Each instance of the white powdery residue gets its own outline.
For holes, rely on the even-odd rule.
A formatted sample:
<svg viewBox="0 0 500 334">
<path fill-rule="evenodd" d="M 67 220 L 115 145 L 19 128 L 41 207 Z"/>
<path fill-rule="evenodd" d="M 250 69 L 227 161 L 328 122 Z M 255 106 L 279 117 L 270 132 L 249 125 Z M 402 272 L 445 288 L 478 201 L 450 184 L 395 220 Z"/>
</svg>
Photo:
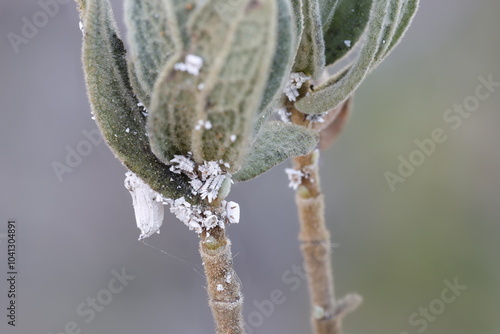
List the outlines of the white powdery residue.
<svg viewBox="0 0 500 334">
<path fill-rule="evenodd" d="M 209 203 L 211 203 L 216 197 L 217 199 L 218 192 L 224 181 L 226 177 L 226 175 L 212 175 L 207 179 L 203 185 L 199 190 L 200 195 L 202 199 L 203 199 L 207 198 Z"/>
<path fill-rule="evenodd" d="M 149 111 L 145 108 L 145 106 L 142 102 L 138 102 L 137 105 L 138 107 L 142 109 L 141 113 L 146 117 L 149 115 Z"/>
<path fill-rule="evenodd" d="M 204 161 L 203 165 L 199 165 L 198 169 L 201 173 L 202 180 L 205 181 L 211 177 L 214 176 L 220 175 L 222 174 L 222 170 L 221 170 L 219 165 L 218 162 L 214 161 Z"/>
<path fill-rule="evenodd" d="M 192 176 L 194 176 L 194 171 L 195 165 L 193 161 L 186 157 L 181 155 L 174 155 L 174 160 L 173 158 L 170 162 L 174 163 L 175 164 L 170 167 L 170 171 L 175 172 L 173 173 L 179 174 L 184 173 L 191 177 Z"/>
<path fill-rule="evenodd" d="M 351 47 L 351 40 L 344 40 L 344 44 L 348 47 Z"/>
<path fill-rule="evenodd" d="M 198 194 L 198 193 L 200 189 L 203 185 L 203 182 L 200 180 L 196 178 L 190 181 L 191 189 L 192 187 L 191 191 L 194 195 Z"/>
<path fill-rule="evenodd" d="M 311 114 L 306 116 L 306 119 L 311 122 L 320 123 L 324 123 L 325 121 L 324 116 L 325 116 L 329 113 L 327 112 L 323 113 L 317 114 Z"/>
<path fill-rule="evenodd" d="M 204 125 L 204 121 L 203 120 L 199 120 L 196 126 L 195 125 L 195 130 L 197 131 L 201 129 Z"/>
<path fill-rule="evenodd" d="M 224 289 L 223 285 L 221 284 L 217 284 L 217 291 L 223 291 Z"/>
<path fill-rule="evenodd" d="M 164 215 L 163 199 L 161 195 L 153 190 L 136 175 L 130 171 L 126 173 L 125 186 L 130 192 L 133 202 L 137 226 L 141 231 L 139 238 L 139 240 L 149 237 L 156 232 L 158 233 L 163 221 Z"/>
<path fill-rule="evenodd" d="M 291 112 L 288 112 L 286 108 L 279 108 L 278 110 L 277 108 L 277 113 L 280 117 L 281 121 L 284 123 L 291 123 L 291 118 L 290 118 L 292 114 Z"/>
<path fill-rule="evenodd" d="M 237 135 L 233 134 L 230 136 L 231 143 L 232 141 L 234 143 L 236 141 L 237 137 Z"/>
<path fill-rule="evenodd" d="M 239 223 L 240 213 L 239 205 L 234 202 L 221 201 L 220 205 L 215 208 L 209 208 L 205 205 L 192 205 L 183 197 L 174 200 L 166 198 L 154 191 L 134 174 L 129 172 L 125 181 L 125 185 L 132 195 L 136 215 L 137 225 L 141 230 L 140 239 L 146 238 L 159 230 L 163 220 L 163 205 L 169 205 L 172 213 L 190 229 L 199 234 L 204 231 L 208 231 L 216 227 L 225 228 L 226 223 Z M 189 183 L 192 193 L 201 197 L 211 203 L 218 195 L 219 189 L 230 174 L 222 170 L 220 165 L 225 165 L 228 169 L 230 165 L 222 160 L 216 161 L 206 161 L 201 165 L 197 164 L 188 156 L 175 155 L 171 161 L 173 164 L 170 169 L 174 173 L 187 175 L 190 179 Z M 169 178 L 172 183 L 173 178 Z M 180 184 L 177 188 L 181 188 Z"/>
<path fill-rule="evenodd" d="M 231 283 L 232 276 L 230 272 L 227 272 L 225 276 L 225 282 L 229 284 L 230 283 Z"/>
<path fill-rule="evenodd" d="M 210 130 L 212 127 L 212 123 L 209 121 L 199 120 L 195 128 L 196 131 L 201 130 L 202 127 L 206 129 L 206 130 Z"/>
<path fill-rule="evenodd" d="M 170 212 L 174 214 L 178 219 L 186 223 L 189 223 L 192 213 L 191 205 L 189 202 L 185 201 L 184 197 L 182 197 L 175 200 L 167 200 L 166 203 L 171 205 L 170 206 Z"/>
<path fill-rule="evenodd" d="M 219 224 L 219 220 L 217 216 L 210 211 L 208 210 L 207 210 L 203 212 L 203 213 L 205 217 L 203 224 L 207 229 L 210 229 L 218 225 Z"/>
<path fill-rule="evenodd" d="M 204 83 L 200 83 L 197 87 L 200 91 L 204 89 L 205 85 Z"/>
<path fill-rule="evenodd" d="M 167 200 L 163 203 L 170 205 L 170 212 L 174 214 L 178 219 L 188 226 L 189 229 L 194 231 L 199 234 L 202 230 L 200 223 L 197 221 L 196 216 L 197 210 L 191 206 L 191 204 L 184 200 L 184 196 L 180 198 L 175 200 Z"/>
<path fill-rule="evenodd" d="M 198 76 L 201 68 L 203 64 L 203 60 L 201 57 L 194 55 L 190 54 L 186 56 L 185 61 L 184 63 L 177 63 L 174 65 L 174 69 L 177 70 L 187 72 L 193 75 Z"/>
<path fill-rule="evenodd" d="M 303 178 L 308 179 L 312 183 L 316 182 L 315 181 L 312 176 L 313 174 L 313 169 L 316 168 L 312 165 L 307 165 L 309 166 L 304 166 L 302 170 L 303 176 Z"/>
<path fill-rule="evenodd" d="M 203 231 L 207 231 L 207 232 L 216 227 L 225 228 L 225 223 L 238 223 L 240 218 L 240 212 L 239 205 L 234 202 L 230 202 L 222 201 L 220 205 L 217 208 L 209 209 L 201 205 L 192 205 L 186 201 L 184 197 L 182 197 L 176 200 L 161 198 L 162 203 L 166 205 L 170 205 L 170 211 L 190 229 L 199 234 Z M 232 277 L 230 273 L 225 277 L 227 283 L 231 281 Z"/>
<path fill-rule="evenodd" d="M 315 305 L 313 309 L 313 315 L 314 319 L 320 320 L 325 318 L 327 314 L 324 308 L 320 306 L 316 305 Z"/>
<path fill-rule="evenodd" d="M 196 205 L 192 205 L 185 200 L 184 197 L 175 200 L 167 199 L 162 203 L 170 205 L 170 211 L 190 229 L 199 234 L 204 230 L 202 229 L 209 230 L 217 226 L 224 227 L 224 221 L 221 217 L 221 213 L 213 212 L 206 209 L 202 210 L 202 206 Z"/>
<path fill-rule="evenodd" d="M 179 174 L 183 173 L 191 179 L 189 182 L 191 186 L 191 192 L 195 195 L 200 194 L 201 199 L 207 199 L 211 203 L 218 195 L 219 190 L 228 174 L 220 168 L 219 163 L 229 168 L 231 168 L 229 164 L 223 162 L 222 160 L 218 163 L 217 161 L 205 161 L 202 165 L 198 165 L 188 157 L 179 155 L 175 155 L 171 162 L 175 164 L 170 167 L 170 171 Z"/>
<path fill-rule="evenodd" d="M 190 220 L 187 225 L 189 229 L 189 230 L 193 230 L 198 234 L 200 234 L 202 232 L 202 228 L 199 222 L 198 222 L 194 220 Z"/>
<path fill-rule="evenodd" d="M 302 173 L 302 171 L 290 168 L 286 168 L 285 171 L 288 176 L 290 183 L 289 182 L 289 187 L 295 190 L 297 190 L 298 186 L 302 183 L 302 177 L 304 177 L 304 173 Z"/>
<path fill-rule="evenodd" d="M 187 71 L 187 67 L 185 63 L 179 62 L 181 63 L 177 63 L 174 65 L 174 69 L 179 71 L 183 71 L 183 72 Z"/>
<path fill-rule="evenodd" d="M 294 72 L 290 74 L 290 77 L 288 82 L 287 82 L 285 87 L 284 90 L 285 95 L 287 96 L 290 101 L 296 101 L 296 99 L 299 95 L 298 91 L 306 81 L 310 80 L 311 78 L 305 75 L 304 73 L 300 72 Z"/>
<path fill-rule="evenodd" d="M 238 203 L 232 201 L 228 201 L 226 205 L 226 216 L 230 224 L 235 224 L 239 223 L 240 219 L 240 208 Z"/>
</svg>

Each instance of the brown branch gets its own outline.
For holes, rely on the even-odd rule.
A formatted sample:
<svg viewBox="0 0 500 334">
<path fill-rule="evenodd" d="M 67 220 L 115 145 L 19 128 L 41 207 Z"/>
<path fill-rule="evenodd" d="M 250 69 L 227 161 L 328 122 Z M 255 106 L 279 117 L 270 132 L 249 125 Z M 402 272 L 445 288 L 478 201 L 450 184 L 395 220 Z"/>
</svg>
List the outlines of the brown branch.
<svg viewBox="0 0 500 334">
<path fill-rule="evenodd" d="M 312 309 L 312 322 L 315 334 L 341 334 L 341 319 L 347 313 L 355 309 L 361 302 L 361 297 L 355 294 L 350 294 L 340 301 L 336 301 L 334 293 L 333 274 L 331 263 L 331 249 L 330 234 L 327 228 L 324 217 L 324 198 L 321 191 L 318 165 L 319 151 L 317 150 L 306 156 L 298 157 L 293 160 L 295 169 L 301 171 L 304 175 L 296 193 L 296 199 L 301 227 L 299 238 L 308 278 L 310 297 Z"/>
<path fill-rule="evenodd" d="M 200 253 L 202 258 L 207 284 L 207 290 L 209 297 L 209 303 L 216 326 L 216 334 L 242 334 L 245 332 L 242 312 L 243 304 L 243 299 L 240 282 L 233 268 L 233 261 L 230 247 L 231 243 L 225 234 L 225 230 L 219 227 L 201 233 L 200 246 Z"/>
</svg>

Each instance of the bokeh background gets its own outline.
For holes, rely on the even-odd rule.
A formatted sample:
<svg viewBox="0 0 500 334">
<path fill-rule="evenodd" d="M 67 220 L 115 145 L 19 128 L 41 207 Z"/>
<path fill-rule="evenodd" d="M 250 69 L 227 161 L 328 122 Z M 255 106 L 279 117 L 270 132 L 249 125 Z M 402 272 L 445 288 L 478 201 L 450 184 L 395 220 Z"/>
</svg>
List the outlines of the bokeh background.
<svg viewBox="0 0 500 334">
<path fill-rule="evenodd" d="M 475 93 L 480 76 L 500 82 L 500 2 L 496 0 L 424 0 L 412 27 L 399 47 L 364 83 L 356 94 L 354 113 L 338 143 L 323 155 L 321 166 L 327 203 L 327 216 L 335 245 L 333 254 L 337 296 L 354 291 L 364 295 L 364 305 L 344 320 L 346 333 L 412 334 L 417 333 L 500 334 L 499 244 L 500 220 L 500 87 L 454 130 L 442 119 L 446 111 Z M 131 199 L 123 184 L 125 170 L 104 144 L 93 146 L 90 154 L 59 182 L 51 164 L 64 161 L 68 147 L 74 149 L 86 138 L 82 132 L 97 128 L 90 116 L 83 80 L 80 57 L 81 34 L 75 5 L 69 0 L 16 54 L 7 37 L 10 32 L 21 34 L 24 16 L 30 20 L 41 8 L 36 0 L 0 0 L 0 242 L 1 333 L 64 333 L 65 324 L 74 320 L 85 334 L 114 333 L 213 333 L 213 325 L 206 298 L 196 235 L 168 214 L 160 233 L 146 240 L 152 247 L 138 241 Z M 301 279 L 297 290 L 283 276 L 297 278 L 289 270 L 302 264 L 297 242 L 298 227 L 292 190 L 288 188 L 283 164 L 253 181 L 235 185 L 230 198 L 242 206 L 242 223 L 229 229 L 236 265 L 246 299 L 245 318 L 257 310 L 256 304 L 268 299 L 272 291 L 279 288 L 286 297 L 253 333 L 309 333 L 309 304 L 306 283 Z M 5 237 L 6 221 L 14 217 L 18 223 L 18 327 L 6 326 Z M 384 176 L 385 171 L 397 172 L 400 155 L 407 158 L 417 147 L 414 141 L 429 138 L 436 127 L 444 129 L 448 139 L 392 192 Z M 88 323 L 76 313 L 77 306 L 106 288 L 114 270 L 123 270 L 136 278 Z M 453 302 L 439 309 L 444 280 L 467 286 Z M 417 313 L 430 305 L 436 313 L 426 320 Z M 123 1 L 113 1 L 120 25 Z M 417 311 L 416 323 L 408 320 Z"/>
</svg>

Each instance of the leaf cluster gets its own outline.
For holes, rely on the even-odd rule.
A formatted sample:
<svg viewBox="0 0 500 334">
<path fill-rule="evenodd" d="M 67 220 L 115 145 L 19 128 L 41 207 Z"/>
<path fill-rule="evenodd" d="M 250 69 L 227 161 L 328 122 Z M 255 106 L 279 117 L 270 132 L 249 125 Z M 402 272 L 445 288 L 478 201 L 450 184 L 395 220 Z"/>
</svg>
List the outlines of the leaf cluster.
<svg viewBox="0 0 500 334">
<path fill-rule="evenodd" d="M 96 121 L 107 143 L 120 161 L 156 191 L 169 198 L 184 197 L 193 204 L 202 201 L 190 192 L 189 177 L 170 171 L 171 161 L 175 155 L 191 156 L 195 162 L 216 161 L 238 182 L 256 177 L 287 158 L 309 154 L 319 143 L 319 132 L 314 127 L 271 120 L 274 110 L 284 107 L 305 114 L 322 114 L 342 105 L 371 71 L 387 56 L 404 34 L 418 6 L 417 0 L 125 0 L 128 52 L 120 38 L 108 0 L 77 0 L 84 28 L 83 61 L 88 94 Z M 309 84 L 301 89 L 299 98 L 291 105 L 283 93 L 292 72 L 300 72 L 320 83 L 313 90 Z M 354 49 L 357 55 L 343 70 L 325 79 L 325 74 Z"/>
</svg>

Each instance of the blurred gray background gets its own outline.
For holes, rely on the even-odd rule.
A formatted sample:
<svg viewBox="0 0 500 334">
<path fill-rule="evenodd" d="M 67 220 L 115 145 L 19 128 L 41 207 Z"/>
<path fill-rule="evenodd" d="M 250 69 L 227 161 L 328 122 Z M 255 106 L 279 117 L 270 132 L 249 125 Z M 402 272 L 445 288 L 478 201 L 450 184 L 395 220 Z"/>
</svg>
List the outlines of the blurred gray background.
<svg viewBox="0 0 500 334">
<path fill-rule="evenodd" d="M 356 94 L 354 114 L 337 144 L 323 155 L 322 170 L 329 225 L 336 245 L 333 255 L 337 297 L 354 290 L 364 296 L 364 305 L 344 321 L 346 333 L 412 334 L 417 333 L 500 334 L 500 268 L 499 263 L 500 171 L 500 91 L 499 87 L 466 118 L 448 124 L 442 118 L 452 106 L 472 99 L 481 76 L 500 83 L 500 1 L 425 0 L 405 40 L 377 70 L 371 74 Z M 65 163 L 67 149 L 76 149 L 86 138 L 83 132 L 97 128 L 90 116 L 83 80 L 80 57 L 81 37 L 75 5 L 69 1 L 15 52 L 8 38 L 9 33 L 21 34 L 26 17 L 30 22 L 42 8 L 36 0 L 0 0 L 0 96 L 2 116 L 0 123 L 0 274 L 0 333 L 59 333 L 72 332 L 71 321 L 85 334 L 114 333 L 214 333 L 206 296 L 195 234 L 169 214 L 159 234 L 145 240 L 154 247 L 139 242 L 131 200 L 123 184 L 125 170 L 104 144 L 92 145 L 89 154 L 59 181 L 53 169 L 53 162 Z M 255 180 L 234 186 L 230 199 L 240 203 L 242 210 L 241 224 L 229 228 L 236 265 L 246 299 L 245 318 L 259 312 L 256 305 L 269 298 L 272 290 L 281 289 L 286 299 L 252 331 L 256 333 L 309 333 L 309 304 L 306 283 L 290 270 L 302 264 L 297 242 L 298 227 L 292 190 L 287 188 L 286 163 Z M 14 217 L 18 223 L 18 326 L 14 328 L 6 325 L 6 221 Z M 400 155 L 407 159 L 417 148 L 415 141 L 429 138 L 434 129 L 442 128 L 448 138 L 392 192 L 383 173 L 397 173 Z M 105 297 L 113 272 L 123 270 L 135 278 L 91 319 L 76 312 L 88 310 L 87 298 Z M 466 286 L 450 304 L 440 301 L 446 280 Z M 112 1 L 123 32 L 122 1 Z M 430 307 L 428 318 L 420 314 Z"/>
</svg>

